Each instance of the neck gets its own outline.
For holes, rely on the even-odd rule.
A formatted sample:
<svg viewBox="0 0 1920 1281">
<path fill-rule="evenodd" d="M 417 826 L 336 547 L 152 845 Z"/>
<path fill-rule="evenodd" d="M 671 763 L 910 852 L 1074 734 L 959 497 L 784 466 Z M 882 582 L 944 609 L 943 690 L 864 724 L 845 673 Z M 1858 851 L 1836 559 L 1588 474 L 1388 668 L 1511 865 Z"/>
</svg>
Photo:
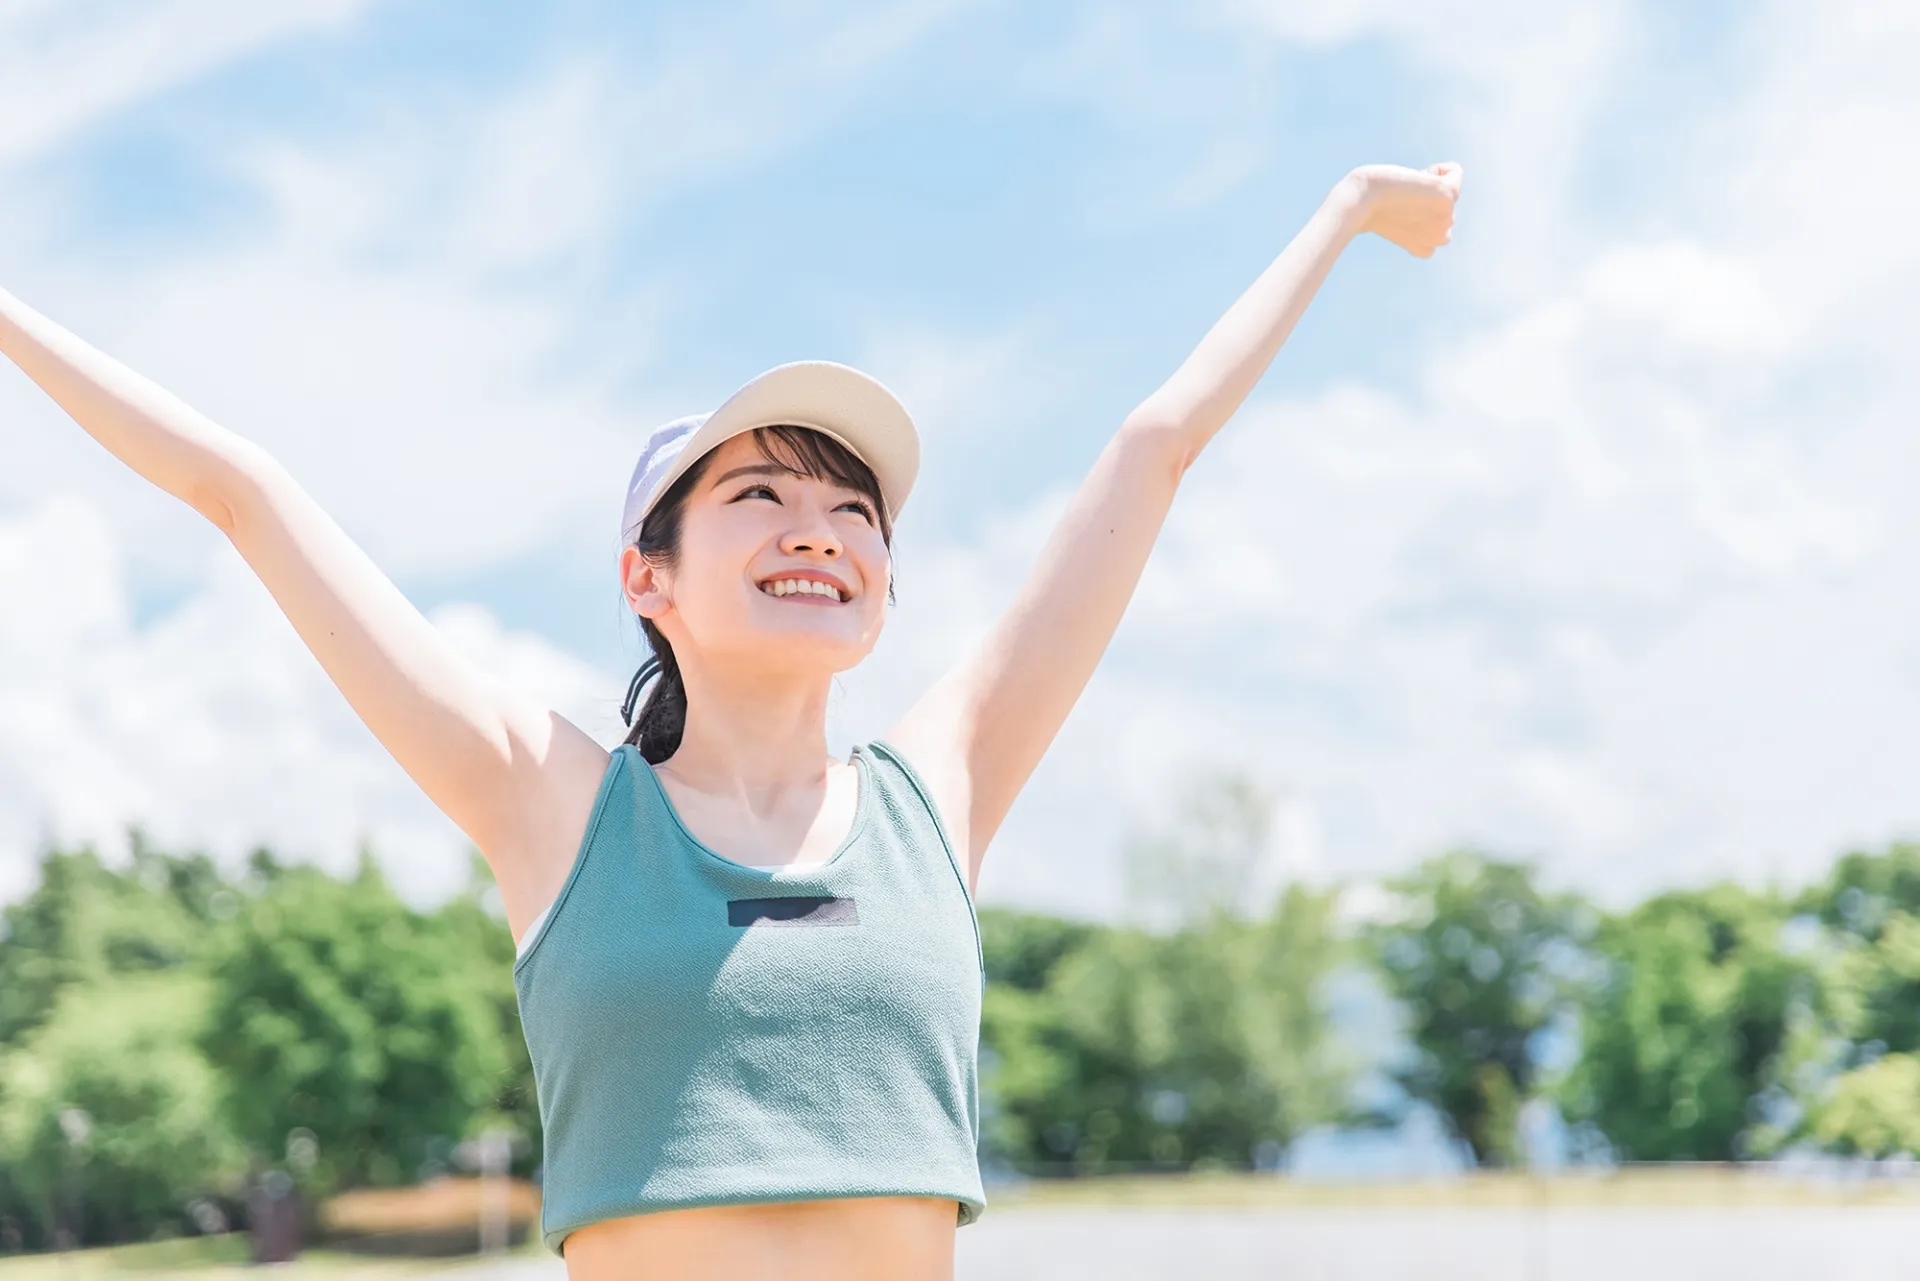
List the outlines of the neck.
<svg viewBox="0 0 1920 1281">
<path fill-rule="evenodd" d="M 681 744 L 664 766 L 678 778 L 701 791 L 751 797 L 822 785 L 829 763 L 826 739 L 826 715 L 831 675 L 742 672 L 733 667 L 723 673 L 684 659 L 681 669 L 688 696 L 688 711 Z"/>
</svg>

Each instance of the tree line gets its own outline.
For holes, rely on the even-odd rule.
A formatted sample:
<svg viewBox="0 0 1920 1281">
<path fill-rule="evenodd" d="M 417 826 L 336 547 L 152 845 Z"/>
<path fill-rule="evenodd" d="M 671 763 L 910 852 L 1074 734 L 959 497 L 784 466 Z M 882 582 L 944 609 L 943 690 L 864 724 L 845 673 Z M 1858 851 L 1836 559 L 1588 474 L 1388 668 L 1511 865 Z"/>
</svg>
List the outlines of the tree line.
<svg viewBox="0 0 1920 1281">
<path fill-rule="evenodd" d="M 1136 919 L 1110 924 L 986 907 L 979 913 L 988 982 L 982 1024 L 983 1161 L 990 1171 L 1069 1176 L 1145 1170 L 1280 1168 L 1300 1135 L 1322 1127 L 1390 1125 L 1412 1108 L 1432 1109 L 1472 1164 L 1497 1167 L 1526 1161 L 1525 1109 L 1556 1108 L 1576 1157 L 1601 1161 L 1756 1160 L 1801 1148 L 1878 1158 L 1920 1152 L 1920 846 L 1846 854 L 1817 883 L 1792 889 L 1728 884 L 1665 892 L 1618 911 L 1543 886 L 1533 867 L 1468 850 L 1447 852 L 1371 893 L 1295 883 L 1264 889 L 1260 872 L 1270 806 L 1258 790 L 1229 780 L 1198 791 L 1169 835 L 1139 844 L 1128 861 Z M 0 1251 L 214 1230 L 244 1217 L 247 1191 L 265 1176 L 291 1180 L 315 1198 L 347 1187 L 404 1185 L 464 1166 L 479 1134 L 509 1130 L 518 1174 L 538 1175 L 538 1113 L 511 980 L 513 948 L 477 859 L 467 888 L 430 912 L 403 903 L 367 854 L 347 876 L 282 863 L 262 849 L 234 876 L 203 855 L 162 852 L 136 840 L 130 860 L 110 865 L 87 849 L 48 851 L 35 890 L 0 912 Z M 1386 1062 L 1368 1062 L 1349 1046 L 1336 1005 L 1359 984 L 1397 1011 L 1402 1045 Z"/>
</svg>

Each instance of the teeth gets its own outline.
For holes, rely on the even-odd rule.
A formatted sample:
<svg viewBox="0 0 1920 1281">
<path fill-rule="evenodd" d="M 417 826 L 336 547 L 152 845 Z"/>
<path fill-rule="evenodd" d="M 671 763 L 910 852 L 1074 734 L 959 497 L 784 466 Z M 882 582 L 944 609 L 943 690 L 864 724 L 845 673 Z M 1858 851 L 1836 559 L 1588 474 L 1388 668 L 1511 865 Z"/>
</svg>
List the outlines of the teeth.
<svg viewBox="0 0 1920 1281">
<path fill-rule="evenodd" d="M 762 590 L 777 597 L 798 594 L 818 595 L 837 601 L 845 600 L 843 594 L 836 588 L 829 584 L 812 580 L 785 579 L 770 581 L 762 584 Z"/>
</svg>

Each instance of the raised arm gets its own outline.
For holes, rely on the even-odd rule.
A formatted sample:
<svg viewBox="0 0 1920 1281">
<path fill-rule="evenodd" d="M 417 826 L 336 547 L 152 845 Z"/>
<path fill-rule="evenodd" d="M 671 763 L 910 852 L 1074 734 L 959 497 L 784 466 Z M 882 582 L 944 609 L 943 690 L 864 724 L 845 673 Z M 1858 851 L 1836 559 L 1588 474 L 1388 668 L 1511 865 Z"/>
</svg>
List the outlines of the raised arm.
<svg viewBox="0 0 1920 1281">
<path fill-rule="evenodd" d="M 974 880 L 990 839 L 1081 693 L 1119 623 L 1186 469 L 1252 390 L 1350 239 L 1371 230 L 1424 258 L 1449 239 L 1462 170 L 1448 163 L 1419 171 L 1389 165 L 1359 168 L 1339 182 L 1304 228 L 1209 332 L 1178 370 L 1127 417 L 1076 494 L 1014 602 L 971 657 L 934 686 L 889 735 L 926 776 Z"/>
<path fill-rule="evenodd" d="M 264 450 L 220 426 L 0 290 L 0 349 L 101 444 L 144 477 L 199 511 L 231 539 L 354 710 L 425 793 L 478 845 L 495 871 L 516 937 L 564 879 L 607 758 L 604 750 L 563 718 L 501 684 L 464 657 L 438 632 L 306 492 Z"/>
</svg>

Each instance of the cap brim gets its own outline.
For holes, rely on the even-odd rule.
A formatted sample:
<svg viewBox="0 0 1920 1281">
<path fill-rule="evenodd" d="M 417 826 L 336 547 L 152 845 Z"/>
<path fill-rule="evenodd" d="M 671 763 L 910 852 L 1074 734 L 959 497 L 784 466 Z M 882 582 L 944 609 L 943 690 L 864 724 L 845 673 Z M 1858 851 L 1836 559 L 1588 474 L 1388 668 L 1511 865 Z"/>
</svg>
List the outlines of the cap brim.
<svg viewBox="0 0 1920 1281">
<path fill-rule="evenodd" d="M 827 361 L 801 361 L 775 367 L 749 381 L 717 408 L 689 439 L 671 468 L 660 478 L 648 500 L 649 506 L 704 455 L 734 436 L 762 427 L 792 425 L 821 431 L 848 447 L 873 470 L 890 517 L 899 514 L 913 486 L 919 465 L 919 445 L 916 427 L 902 403 L 879 381 L 849 366 Z"/>
</svg>

